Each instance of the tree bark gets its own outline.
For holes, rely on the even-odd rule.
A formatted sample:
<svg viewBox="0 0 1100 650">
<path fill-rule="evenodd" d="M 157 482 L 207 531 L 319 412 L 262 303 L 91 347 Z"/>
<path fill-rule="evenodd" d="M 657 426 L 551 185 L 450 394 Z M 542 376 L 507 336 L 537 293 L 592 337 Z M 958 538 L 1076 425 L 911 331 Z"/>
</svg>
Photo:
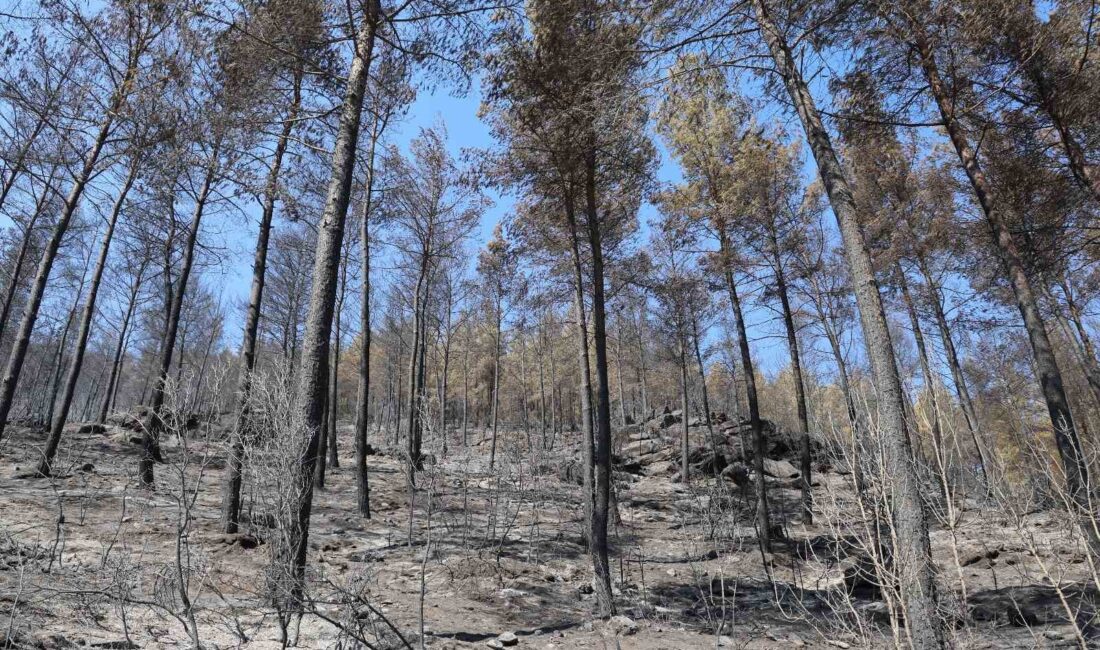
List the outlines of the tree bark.
<svg viewBox="0 0 1100 650">
<path fill-rule="evenodd" d="M 241 502 L 240 494 L 243 475 L 244 439 L 249 433 L 251 412 L 250 408 L 252 376 L 255 368 L 259 321 L 261 315 L 270 237 L 278 192 L 278 181 L 285 153 L 298 116 L 301 100 L 302 71 L 296 69 L 293 80 L 292 99 L 275 148 L 265 188 L 264 202 L 254 256 L 252 280 L 241 351 L 241 366 L 237 390 L 238 415 L 231 437 L 223 500 L 222 526 L 225 533 L 232 534 L 238 531 Z"/>
<path fill-rule="evenodd" d="M 319 441 L 321 421 L 325 402 L 330 332 L 332 325 L 338 269 L 356 154 L 356 148 L 364 94 L 374 46 L 375 34 L 381 11 L 378 0 L 369 0 L 359 27 L 332 157 L 332 170 L 316 249 L 312 285 L 295 404 L 308 439 L 298 459 L 293 478 L 295 499 L 287 520 L 283 523 L 287 545 L 279 551 L 279 557 L 292 581 L 288 595 L 294 603 L 301 599 L 308 548 L 308 536 L 313 494 L 313 474 Z"/>
<path fill-rule="evenodd" d="M 185 296 L 194 260 L 194 254 L 205 206 L 210 194 L 218 166 L 220 143 L 215 143 L 195 204 L 190 226 L 185 244 L 181 268 L 173 292 L 166 330 L 162 345 L 157 376 L 154 383 L 149 413 L 142 425 L 142 448 L 139 460 L 139 478 L 141 486 L 150 489 L 154 488 L 154 462 L 162 462 L 159 444 L 159 437 L 164 425 L 161 412 L 165 401 L 168 380 Z"/>
<path fill-rule="evenodd" d="M 130 291 L 119 334 L 118 343 L 115 350 L 105 393 L 96 422 L 101 424 L 105 422 L 116 395 L 126 346 L 130 322 L 136 307 L 138 297 L 148 262 L 148 257 L 143 257 L 135 273 L 135 279 Z"/>
<path fill-rule="evenodd" d="M 953 381 L 971 438 L 979 458 L 980 470 L 983 482 L 987 490 L 990 488 L 987 465 L 987 458 L 984 445 L 979 439 L 980 423 L 966 381 L 945 313 L 942 293 L 939 285 L 935 280 L 923 256 L 917 255 L 917 264 L 926 284 L 930 302 L 944 348 Z"/>
<path fill-rule="evenodd" d="M 788 287 L 777 235 L 774 230 L 770 233 L 771 241 L 772 266 L 775 276 L 777 291 L 781 304 L 792 371 L 792 382 L 794 386 L 797 416 L 800 430 L 800 477 L 801 495 L 804 523 L 813 524 L 813 510 L 810 442 L 808 412 L 797 334 L 793 313 L 790 303 Z"/>
<path fill-rule="evenodd" d="M 0 440 L 4 433 L 18 383 L 50 274 L 60 246 L 79 204 L 84 191 L 93 174 L 101 153 L 108 139 L 116 117 L 123 105 L 136 75 L 136 64 L 132 61 L 114 94 L 91 147 L 85 156 L 83 165 L 76 176 L 63 206 L 62 212 L 40 259 L 35 278 L 9 359 L 3 382 L 0 386 Z"/>
<path fill-rule="evenodd" d="M 765 447 L 762 421 L 760 415 L 758 395 L 755 379 L 755 372 L 740 300 L 734 280 L 731 244 L 725 230 L 725 224 L 719 224 L 719 243 L 723 266 L 723 272 L 738 340 L 741 364 L 743 369 L 750 424 L 753 438 L 753 458 L 756 477 L 757 505 L 756 525 L 758 537 L 761 548 L 764 552 L 771 552 L 771 535 L 770 512 L 764 474 L 764 461 Z"/>
<path fill-rule="evenodd" d="M 1094 517 L 1091 506 L 1091 489 L 1088 466 L 1076 429 L 1063 381 L 1043 319 L 1014 236 L 995 200 L 993 190 L 954 110 L 954 106 L 939 71 L 928 35 L 918 20 L 909 20 L 907 24 L 912 44 L 920 59 L 922 69 L 948 134 L 986 217 L 998 253 L 1007 273 L 1031 344 L 1034 366 L 1040 382 L 1065 474 L 1066 486 L 1070 497 L 1080 512 L 1080 526 L 1094 553 L 1100 556 L 1100 536 L 1093 522 Z"/>
<path fill-rule="evenodd" d="M 906 585 L 906 634 L 915 649 L 942 648 L 946 644 L 939 608 L 929 541 L 927 513 L 923 502 L 904 415 L 903 394 L 890 339 L 886 316 L 874 274 L 870 255 L 862 236 L 853 194 L 812 96 L 803 78 L 788 44 L 763 0 L 752 0 L 755 16 L 778 72 L 783 81 L 802 124 L 840 230 L 854 288 L 874 383 L 878 390 L 880 436 L 884 447 L 885 475 L 891 477 L 892 514 L 897 545 L 893 558 L 900 584 Z"/>
<path fill-rule="evenodd" d="M 96 312 L 96 302 L 117 222 L 126 198 L 138 174 L 140 158 L 135 154 L 131 167 L 112 209 L 103 237 L 98 257 L 86 298 L 78 331 L 76 345 L 70 364 L 60 404 L 53 415 L 48 439 L 37 472 L 43 476 L 50 476 L 51 466 L 56 453 L 75 393 L 76 386 L 81 370 L 91 326 L 91 322 Z"/>
<path fill-rule="evenodd" d="M 5 293 L 2 305 L 0 305 L 0 343 L 2 343 L 7 326 L 14 298 L 18 290 L 24 264 L 32 243 L 34 231 L 34 227 L 44 210 L 49 197 L 52 194 L 56 171 L 56 166 L 51 172 L 47 181 L 44 185 L 41 197 L 37 201 L 33 212 L 24 231 Z"/>
<path fill-rule="evenodd" d="M 596 376 L 596 401 L 594 466 L 595 492 L 590 549 L 594 566 L 594 589 L 599 610 L 602 616 L 613 616 L 616 610 L 610 582 L 607 532 L 611 494 L 611 426 L 609 376 L 607 353 L 605 287 L 601 226 L 596 195 L 596 150 L 594 138 L 591 134 L 586 153 L 585 170 L 586 218 L 591 259 L 592 321 Z"/>
</svg>

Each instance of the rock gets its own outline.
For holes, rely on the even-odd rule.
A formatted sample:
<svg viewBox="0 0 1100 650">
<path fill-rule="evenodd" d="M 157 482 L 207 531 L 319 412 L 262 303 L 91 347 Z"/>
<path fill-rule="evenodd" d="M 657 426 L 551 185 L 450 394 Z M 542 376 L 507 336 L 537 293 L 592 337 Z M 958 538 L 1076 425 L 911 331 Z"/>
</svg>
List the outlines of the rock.
<svg viewBox="0 0 1100 650">
<path fill-rule="evenodd" d="M 103 424 L 95 423 L 88 423 L 80 425 L 77 433 L 84 434 L 102 434 L 106 432 L 106 428 Z"/>
<path fill-rule="evenodd" d="M 749 487 L 751 483 L 750 473 L 747 467 L 739 463 L 735 463 L 726 467 L 721 473 L 721 477 L 731 481 L 739 487 L 744 488 Z"/>
<path fill-rule="evenodd" d="M 501 643 L 502 647 L 509 647 L 517 645 L 519 641 L 517 636 L 512 632 L 504 632 L 497 637 L 497 640 Z"/>
<path fill-rule="evenodd" d="M 835 647 L 840 648 L 844 650 L 851 648 L 850 644 L 846 642 L 838 640 L 827 639 L 826 642 L 827 645 Z"/>
<path fill-rule="evenodd" d="M 791 463 L 785 460 L 774 460 L 766 457 L 763 461 L 763 466 L 764 474 L 771 477 L 784 479 L 798 477 L 801 473 Z"/>
<path fill-rule="evenodd" d="M 80 471 L 85 473 L 89 473 L 93 472 L 95 468 L 94 464 L 90 463 L 86 463 L 81 466 Z"/>
<path fill-rule="evenodd" d="M 968 602 L 971 616 L 978 621 L 1025 627 L 1068 623 L 1065 610 L 1057 591 L 1053 586 L 1031 585 L 987 590 L 972 594 Z M 1062 589 L 1062 595 L 1071 609 L 1083 620 L 1091 620 L 1100 608 L 1100 593 L 1093 587 L 1083 587 L 1075 585 L 1064 585 Z"/>
<path fill-rule="evenodd" d="M 615 615 L 608 621 L 608 625 L 612 632 L 618 636 L 626 636 L 634 634 L 638 631 L 638 627 L 637 623 L 628 617 L 621 615 Z"/>
<path fill-rule="evenodd" d="M 557 473 L 557 478 L 563 482 L 578 485 L 583 485 L 583 466 L 578 460 L 568 460 L 558 466 Z"/>
<path fill-rule="evenodd" d="M 672 471 L 673 471 L 676 465 L 673 461 L 667 460 L 661 460 L 650 464 L 645 467 L 644 471 L 648 476 L 666 475 Z"/>
<path fill-rule="evenodd" d="M 498 650 L 504 648 L 504 645 L 497 639 L 492 639 L 487 641 L 485 645 L 490 648 Z"/>
<path fill-rule="evenodd" d="M 623 456 L 641 456 L 658 451 L 662 446 L 660 441 L 651 439 L 644 439 L 631 442 L 623 447 L 622 452 Z"/>
<path fill-rule="evenodd" d="M 720 635 L 717 642 L 718 647 L 734 647 L 734 642 L 732 638 L 725 635 Z"/>
</svg>

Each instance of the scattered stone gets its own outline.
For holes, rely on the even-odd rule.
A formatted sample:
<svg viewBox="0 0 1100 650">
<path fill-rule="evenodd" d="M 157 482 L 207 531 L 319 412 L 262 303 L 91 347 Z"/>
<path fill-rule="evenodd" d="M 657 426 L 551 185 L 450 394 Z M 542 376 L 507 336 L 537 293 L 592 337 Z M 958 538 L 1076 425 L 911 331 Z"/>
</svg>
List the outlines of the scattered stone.
<svg viewBox="0 0 1100 650">
<path fill-rule="evenodd" d="M 504 648 L 504 644 L 497 639 L 492 639 L 487 641 L 485 645 L 490 648 L 497 650 Z"/>
<path fill-rule="evenodd" d="M 497 637 L 497 640 L 501 643 L 502 647 L 509 647 L 517 645 L 519 641 L 517 636 L 512 632 L 504 632 Z"/>
</svg>

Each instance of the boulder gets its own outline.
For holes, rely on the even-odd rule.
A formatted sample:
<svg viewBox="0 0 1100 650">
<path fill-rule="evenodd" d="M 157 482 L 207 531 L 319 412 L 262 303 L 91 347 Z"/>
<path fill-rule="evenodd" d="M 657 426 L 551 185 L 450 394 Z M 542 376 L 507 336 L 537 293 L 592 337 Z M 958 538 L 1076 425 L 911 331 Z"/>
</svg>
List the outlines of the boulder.
<svg viewBox="0 0 1100 650">
<path fill-rule="evenodd" d="M 799 470 L 786 460 L 775 460 L 771 458 L 765 458 L 763 461 L 763 470 L 765 475 L 771 477 L 784 479 L 791 478 L 797 478 L 800 474 Z"/>
<path fill-rule="evenodd" d="M 638 631 L 638 626 L 636 622 L 627 616 L 617 615 L 610 618 L 608 622 L 609 629 L 617 636 L 626 636 L 634 634 Z"/>
</svg>

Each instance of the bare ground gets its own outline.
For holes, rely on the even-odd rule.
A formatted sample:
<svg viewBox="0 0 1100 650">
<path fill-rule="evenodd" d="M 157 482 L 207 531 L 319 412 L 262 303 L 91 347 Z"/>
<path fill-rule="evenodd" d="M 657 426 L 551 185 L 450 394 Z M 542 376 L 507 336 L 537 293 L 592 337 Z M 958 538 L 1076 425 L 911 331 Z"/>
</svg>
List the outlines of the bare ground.
<svg viewBox="0 0 1100 650">
<path fill-rule="evenodd" d="M 853 550 L 839 543 L 860 518 L 849 475 L 824 471 L 814 482 L 818 516 L 813 526 L 799 523 L 797 485 L 788 479 L 772 482 L 773 507 L 787 537 L 768 554 L 760 553 L 751 524 L 751 497 L 727 482 L 700 478 L 686 486 L 661 475 L 617 475 L 620 523 L 611 530 L 613 578 L 621 619 L 593 621 L 589 561 L 582 538 L 580 489 L 559 477 L 572 454 L 571 440 L 558 440 L 554 452 L 527 452 L 524 434 L 513 433 L 503 442 L 496 473 L 487 472 L 488 444 L 476 432 L 465 449 L 453 433 L 449 453 L 420 476 L 410 529 L 409 494 L 402 465 L 391 453 L 369 457 L 374 516 L 369 521 L 356 515 L 350 426 L 340 426 L 341 468 L 329 468 L 327 489 L 316 493 L 311 529 L 310 590 L 316 610 L 297 625 L 298 645 L 305 647 L 360 647 L 347 630 L 380 647 L 419 647 L 421 592 L 423 596 L 424 645 L 435 648 L 489 647 L 501 633 L 515 633 L 519 648 L 829 648 L 893 646 L 881 594 L 852 580 Z M 280 628 L 265 595 L 270 533 L 257 509 L 251 530 L 235 536 L 222 535 L 219 524 L 223 466 L 221 442 L 190 441 L 186 472 L 181 472 L 179 442 L 166 441 L 167 465 L 160 465 L 156 492 L 136 489 L 137 448 L 127 430 L 109 426 L 105 433 L 79 433 L 71 426 L 63 446 L 63 469 L 53 480 L 29 476 L 44 433 L 11 427 L 0 451 L 0 625 L 10 647 L 190 647 L 189 610 L 205 647 L 280 648 Z M 948 616 L 959 618 L 954 645 L 973 648 L 1081 647 L 1090 644 L 1096 592 L 1076 585 L 1088 584 L 1089 568 L 1064 517 L 1044 510 L 1009 517 L 976 503 L 962 502 L 953 531 L 937 524 L 932 539 Z M 180 583 L 193 607 L 185 606 Z"/>
</svg>

